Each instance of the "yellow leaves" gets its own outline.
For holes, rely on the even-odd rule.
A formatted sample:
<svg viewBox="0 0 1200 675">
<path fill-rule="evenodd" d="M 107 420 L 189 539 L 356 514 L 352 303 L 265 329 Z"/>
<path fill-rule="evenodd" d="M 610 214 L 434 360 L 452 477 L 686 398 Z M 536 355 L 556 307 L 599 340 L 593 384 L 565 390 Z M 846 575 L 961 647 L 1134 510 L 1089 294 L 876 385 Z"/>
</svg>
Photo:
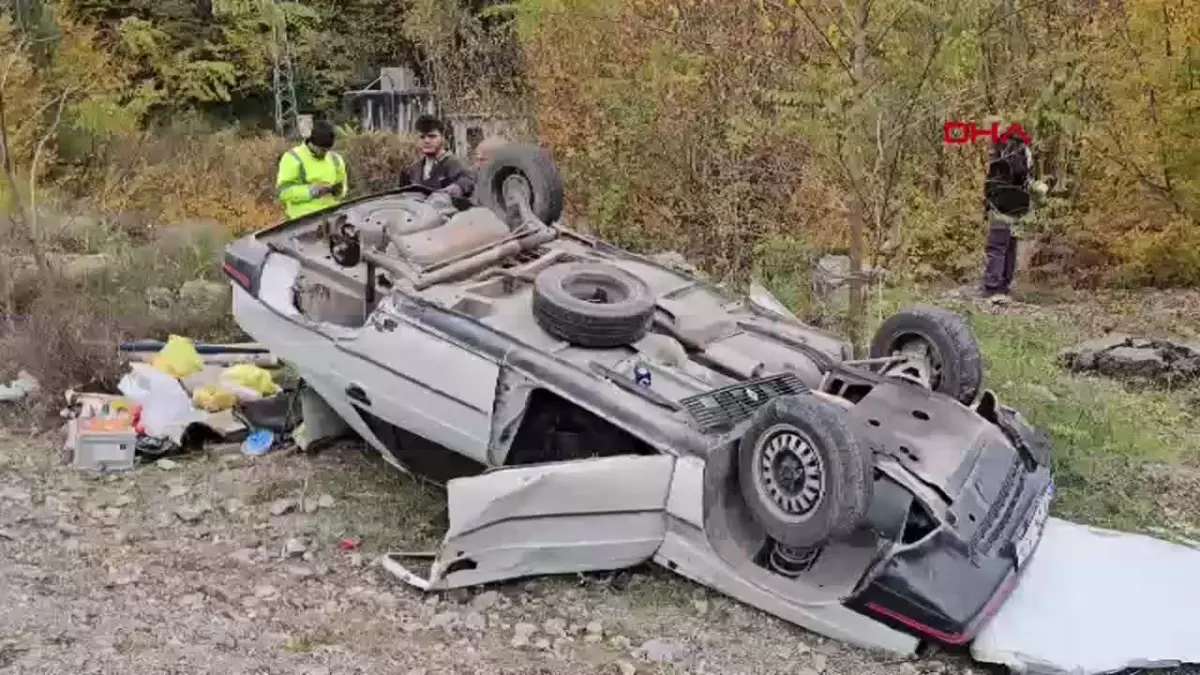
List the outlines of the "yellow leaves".
<svg viewBox="0 0 1200 675">
<path fill-rule="evenodd" d="M 845 49 L 846 45 L 846 40 L 836 24 L 831 23 L 824 32 L 827 39 L 832 46 L 839 51 Z"/>
</svg>

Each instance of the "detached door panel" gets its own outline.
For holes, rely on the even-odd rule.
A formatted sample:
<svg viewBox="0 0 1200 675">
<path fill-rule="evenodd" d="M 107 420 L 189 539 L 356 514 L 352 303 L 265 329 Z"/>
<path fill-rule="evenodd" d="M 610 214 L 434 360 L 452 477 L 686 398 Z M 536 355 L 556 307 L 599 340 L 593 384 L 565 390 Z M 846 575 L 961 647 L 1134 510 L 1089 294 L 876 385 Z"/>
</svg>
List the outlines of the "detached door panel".
<svg viewBox="0 0 1200 675">
<path fill-rule="evenodd" d="M 427 579 L 420 579 L 389 558 L 388 568 L 413 585 L 430 590 L 461 587 L 529 576 L 621 569 L 649 561 L 662 543 L 666 530 L 666 505 L 676 458 L 666 455 L 622 456 L 498 469 L 481 475 L 448 482 L 449 530 Z"/>
</svg>

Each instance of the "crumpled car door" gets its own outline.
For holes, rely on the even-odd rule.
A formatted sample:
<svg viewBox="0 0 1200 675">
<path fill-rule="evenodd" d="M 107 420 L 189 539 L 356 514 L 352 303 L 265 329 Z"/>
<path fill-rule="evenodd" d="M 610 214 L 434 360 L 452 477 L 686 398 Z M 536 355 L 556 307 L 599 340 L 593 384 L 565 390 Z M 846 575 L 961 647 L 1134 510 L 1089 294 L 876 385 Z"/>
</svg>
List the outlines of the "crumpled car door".
<svg viewBox="0 0 1200 675">
<path fill-rule="evenodd" d="M 621 456 L 497 469 L 480 475 L 452 480 L 447 484 L 449 528 L 426 579 L 405 568 L 400 554 L 385 555 L 381 564 L 404 582 L 424 590 L 443 590 L 529 576 L 622 569 L 650 560 L 666 535 L 666 506 L 676 459 L 668 455 Z"/>
</svg>

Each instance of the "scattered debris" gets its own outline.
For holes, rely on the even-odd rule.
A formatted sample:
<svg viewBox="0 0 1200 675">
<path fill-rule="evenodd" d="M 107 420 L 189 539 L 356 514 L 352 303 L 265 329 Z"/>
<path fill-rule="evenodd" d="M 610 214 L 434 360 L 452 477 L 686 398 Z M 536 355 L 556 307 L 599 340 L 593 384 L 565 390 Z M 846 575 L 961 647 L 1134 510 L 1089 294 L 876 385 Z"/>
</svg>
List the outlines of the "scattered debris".
<svg viewBox="0 0 1200 675">
<path fill-rule="evenodd" d="M 268 509 L 272 516 L 282 516 L 295 510 L 298 505 L 296 500 L 284 498 L 273 501 Z"/>
<path fill-rule="evenodd" d="M 1090 340 L 1062 351 L 1058 357 L 1060 364 L 1074 372 L 1090 372 L 1114 378 L 1127 379 L 1147 379 L 1167 383 L 1200 378 L 1200 344 L 1186 344 L 1163 340 L 1136 337 L 1124 334 L 1113 334 L 1100 338 Z"/>
<path fill-rule="evenodd" d="M 169 459 L 164 458 L 156 461 L 155 463 L 158 468 L 165 470 L 171 470 L 177 467 L 178 463 L 174 461 Z"/>
<path fill-rule="evenodd" d="M 134 467 L 138 435 L 134 429 L 132 417 L 126 413 L 122 415 L 89 417 L 73 419 L 68 422 L 67 446 L 72 452 L 72 466 L 78 470 L 97 472 L 127 471 Z"/>
<path fill-rule="evenodd" d="M 679 641 L 656 638 L 645 641 L 634 653 L 635 657 L 654 663 L 670 663 L 677 662 L 687 657 L 691 649 L 685 644 Z"/>
<path fill-rule="evenodd" d="M 298 538 L 290 538 L 285 542 L 284 549 L 284 557 L 300 557 L 309 549 L 303 541 Z"/>
<path fill-rule="evenodd" d="M 177 378 L 149 364 L 133 363 L 130 372 L 117 384 L 122 394 L 141 408 L 139 421 L 145 435 L 157 438 L 168 438 L 181 445 L 183 435 L 191 424 L 205 421 L 207 414 L 194 408 L 189 396 Z"/>
<path fill-rule="evenodd" d="M 205 506 L 184 506 L 176 509 L 174 514 L 182 521 L 189 524 L 198 522 L 208 510 Z"/>
<path fill-rule="evenodd" d="M 275 435 L 270 429 L 253 429 L 243 442 L 241 448 L 243 454 L 250 456 L 255 456 L 264 454 L 270 450 L 275 444 Z"/>
<path fill-rule="evenodd" d="M 39 384 L 36 378 L 28 372 L 24 370 L 19 370 L 17 379 L 6 385 L 0 385 L 0 402 L 16 402 L 22 400 L 38 391 Z"/>
</svg>

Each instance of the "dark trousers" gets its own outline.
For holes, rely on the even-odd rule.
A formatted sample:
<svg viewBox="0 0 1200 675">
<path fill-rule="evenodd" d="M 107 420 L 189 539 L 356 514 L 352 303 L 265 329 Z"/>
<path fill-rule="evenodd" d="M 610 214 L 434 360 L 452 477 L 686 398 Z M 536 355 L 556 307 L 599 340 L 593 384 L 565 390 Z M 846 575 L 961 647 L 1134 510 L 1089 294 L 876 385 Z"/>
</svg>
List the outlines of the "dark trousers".
<svg viewBox="0 0 1200 675">
<path fill-rule="evenodd" d="M 1009 224 L 992 219 L 989 226 L 985 249 L 986 261 L 983 277 L 983 290 L 990 293 L 1010 293 L 1016 267 L 1018 238 L 1013 233 Z"/>
</svg>

